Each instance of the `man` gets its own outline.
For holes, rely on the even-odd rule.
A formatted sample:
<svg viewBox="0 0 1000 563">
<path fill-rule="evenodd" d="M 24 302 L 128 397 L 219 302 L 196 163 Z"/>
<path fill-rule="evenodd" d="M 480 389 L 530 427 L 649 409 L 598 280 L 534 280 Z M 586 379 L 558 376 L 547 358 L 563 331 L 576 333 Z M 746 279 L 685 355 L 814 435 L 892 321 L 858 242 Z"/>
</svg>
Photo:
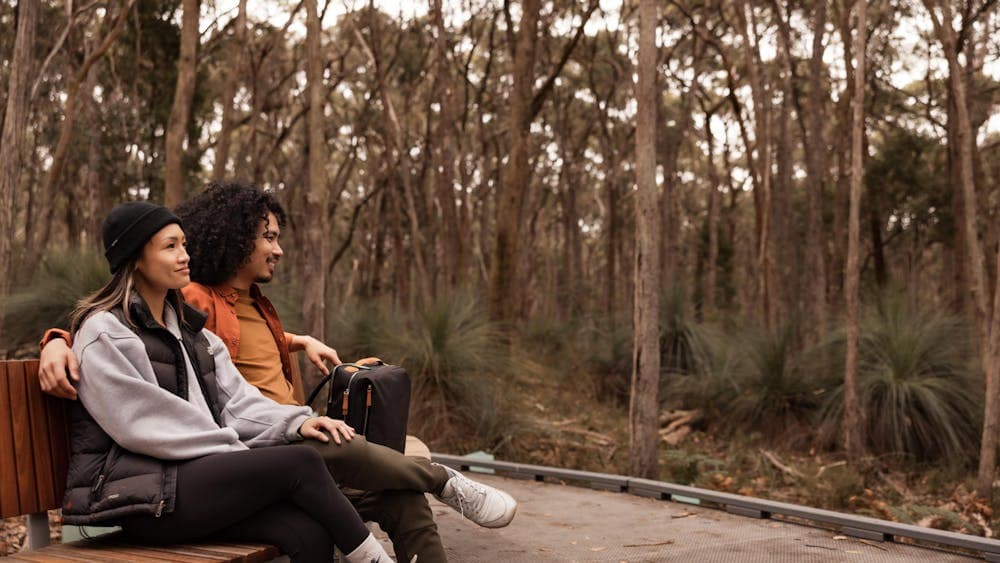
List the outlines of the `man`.
<svg viewBox="0 0 1000 563">
<path fill-rule="evenodd" d="M 270 282 L 283 255 L 279 240 L 286 214 L 274 196 L 255 187 L 233 183 L 212 185 L 177 209 L 188 239 L 192 283 L 182 290 L 187 302 L 209 314 L 205 327 L 221 337 L 241 374 L 267 397 L 283 404 L 301 403 L 301 391 L 293 387 L 290 352 L 301 351 L 324 373 L 330 372 L 324 362 L 341 363 L 336 351 L 311 336 L 285 333 L 273 305 L 262 293 L 258 284 Z M 421 563 L 447 559 L 424 492 L 429 492 L 482 527 L 505 527 L 515 515 L 516 502 L 506 493 L 468 479 L 453 470 L 421 459 L 406 457 L 389 448 L 367 442 L 363 437 L 332 433 L 330 442 L 306 441 L 319 450 L 338 483 L 361 490 L 348 495 L 363 518 L 377 522 L 390 536 L 399 561 L 409 561 L 415 554 Z M 67 333 L 49 330 L 42 342 L 40 378 L 43 391 L 73 400 L 77 394 L 70 380 L 79 380 L 77 360 L 66 345 Z"/>
</svg>

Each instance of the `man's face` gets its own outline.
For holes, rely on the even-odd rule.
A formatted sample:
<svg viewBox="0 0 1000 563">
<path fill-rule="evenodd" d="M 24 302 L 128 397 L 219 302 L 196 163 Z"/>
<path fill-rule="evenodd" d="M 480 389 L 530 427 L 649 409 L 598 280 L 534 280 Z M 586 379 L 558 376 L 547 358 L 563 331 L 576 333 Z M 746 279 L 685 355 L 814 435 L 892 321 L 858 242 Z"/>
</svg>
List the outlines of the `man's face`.
<svg viewBox="0 0 1000 563">
<path fill-rule="evenodd" d="M 254 242 L 254 248 L 249 257 L 248 262 L 240 268 L 237 277 L 247 280 L 252 280 L 256 283 L 268 283 L 273 277 L 276 265 L 283 253 L 279 243 L 280 229 L 278 222 L 274 214 L 269 212 L 266 219 L 260 222 Z"/>
</svg>

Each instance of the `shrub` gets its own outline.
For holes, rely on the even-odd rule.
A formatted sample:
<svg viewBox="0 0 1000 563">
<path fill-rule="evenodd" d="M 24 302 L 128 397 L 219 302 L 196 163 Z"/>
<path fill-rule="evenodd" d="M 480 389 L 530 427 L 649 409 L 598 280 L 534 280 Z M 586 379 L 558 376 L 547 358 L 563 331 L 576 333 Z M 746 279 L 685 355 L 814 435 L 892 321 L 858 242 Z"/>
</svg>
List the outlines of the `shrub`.
<svg viewBox="0 0 1000 563">
<path fill-rule="evenodd" d="M 467 449 L 504 447 L 519 424 L 511 409 L 505 408 L 505 387 L 500 383 L 524 363 L 512 358 L 500 332 L 474 298 L 465 293 L 438 297 L 427 306 L 408 312 L 383 309 L 373 305 L 345 307 L 345 312 L 332 326 L 342 348 L 356 355 L 374 355 L 405 367 L 411 376 L 413 384 L 410 417 L 411 432 L 422 436 L 431 446 Z"/>
<path fill-rule="evenodd" d="M 919 460 L 948 459 L 969 460 L 974 453 L 978 438 L 981 386 L 973 362 L 973 344 L 966 326 L 955 317 L 914 302 L 901 295 L 885 295 L 863 316 L 859 346 L 858 377 L 860 402 L 866 419 L 864 431 L 868 447 L 879 454 L 905 454 Z M 821 437 L 827 444 L 836 443 L 843 414 L 843 387 L 840 381 L 827 394 L 820 418 Z M 837 352 L 828 356 L 837 360 L 828 367 L 842 378 L 845 338 L 841 332 L 829 345 Z"/>
<path fill-rule="evenodd" d="M 46 329 L 56 326 L 66 328 L 69 324 L 69 317 L 79 300 L 102 286 L 110 278 L 107 263 L 103 257 L 96 253 L 84 251 L 49 253 L 42 257 L 41 263 L 28 284 L 20 289 L 15 289 L 5 300 L 5 305 L 0 313 L 4 314 L 2 347 L 11 350 L 37 341 Z"/>
</svg>

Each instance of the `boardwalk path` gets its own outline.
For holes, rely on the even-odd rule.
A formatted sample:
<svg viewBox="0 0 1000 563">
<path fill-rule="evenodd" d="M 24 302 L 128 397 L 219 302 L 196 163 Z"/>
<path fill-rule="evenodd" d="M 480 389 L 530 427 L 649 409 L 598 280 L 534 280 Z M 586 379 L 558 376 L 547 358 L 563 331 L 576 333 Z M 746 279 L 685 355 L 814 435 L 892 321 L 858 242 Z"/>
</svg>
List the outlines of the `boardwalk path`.
<svg viewBox="0 0 1000 563">
<path fill-rule="evenodd" d="M 569 486 L 476 474 L 471 477 L 509 491 L 520 503 L 517 516 L 509 527 L 499 530 L 482 529 L 466 521 L 458 514 L 435 500 L 432 505 L 450 560 L 456 562 L 614 561 L 757 562 L 911 562 L 965 562 L 977 560 L 962 555 L 896 543 L 882 543 L 843 537 L 831 531 L 772 520 L 757 520 L 697 506 Z"/>
</svg>

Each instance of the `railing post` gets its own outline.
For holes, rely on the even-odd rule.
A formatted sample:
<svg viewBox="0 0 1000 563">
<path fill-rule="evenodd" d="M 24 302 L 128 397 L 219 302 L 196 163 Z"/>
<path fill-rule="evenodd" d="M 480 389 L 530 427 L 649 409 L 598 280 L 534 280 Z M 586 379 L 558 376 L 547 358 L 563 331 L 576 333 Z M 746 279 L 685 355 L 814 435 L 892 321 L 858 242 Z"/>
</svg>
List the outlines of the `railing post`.
<svg viewBox="0 0 1000 563">
<path fill-rule="evenodd" d="M 27 515 L 27 541 L 29 549 L 40 549 L 50 544 L 50 534 L 48 516 L 46 512 L 31 513 Z"/>
</svg>

